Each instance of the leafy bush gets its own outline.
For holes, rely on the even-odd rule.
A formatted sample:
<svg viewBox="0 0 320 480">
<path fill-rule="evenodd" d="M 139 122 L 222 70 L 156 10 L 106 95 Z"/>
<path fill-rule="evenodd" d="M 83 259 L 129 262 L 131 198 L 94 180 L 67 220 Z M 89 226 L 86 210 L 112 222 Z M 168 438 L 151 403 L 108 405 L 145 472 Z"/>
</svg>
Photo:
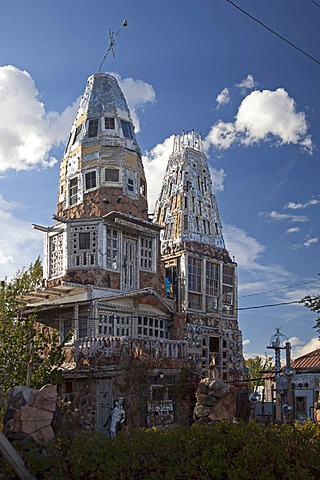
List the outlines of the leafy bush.
<svg viewBox="0 0 320 480">
<path fill-rule="evenodd" d="M 259 480 L 311 480 L 320 478 L 320 426 L 310 422 L 303 425 L 274 425 L 263 427 L 252 421 L 246 424 L 242 423 L 233 424 L 224 422 L 211 426 L 176 427 L 163 432 L 153 428 L 147 431 L 137 430 L 130 433 L 121 433 L 113 439 L 98 435 L 85 434 L 69 439 L 57 441 L 56 445 L 38 450 L 23 451 L 22 454 L 31 472 L 40 480 L 82 480 L 103 480 L 107 479 L 120 480 L 157 480 L 212 480 L 245 480 L 252 478 Z M 2 467 L 0 458 L 0 472 L 5 471 Z"/>
</svg>

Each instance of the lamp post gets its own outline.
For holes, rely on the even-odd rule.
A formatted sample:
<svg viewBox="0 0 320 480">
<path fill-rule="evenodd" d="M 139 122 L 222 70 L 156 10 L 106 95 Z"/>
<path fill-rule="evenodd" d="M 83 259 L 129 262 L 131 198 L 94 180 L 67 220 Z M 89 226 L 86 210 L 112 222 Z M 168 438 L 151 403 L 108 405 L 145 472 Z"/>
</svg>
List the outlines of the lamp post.
<svg viewBox="0 0 320 480">
<path fill-rule="evenodd" d="M 282 410 L 281 398 L 280 391 L 280 383 L 281 361 L 281 349 L 286 349 L 287 353 L 287 367 L 289 358 L 289 366 L 290 368 L 290 344 L 286 336 L 280 332 L 278 327 L 275 334 L 271 337 L 270 342 L 270 346 L 267 346 L 268 349 L 274 349 L 275 363 L 276 389 L 276 411 L 275 420 L 280 423 L 282 419 L 282 413 L 287 414 L 287 409 Z M 284 344 L 289 346 L 288 349 Z M 292 407 L 289 403 L 290 408 L 292 409 Z M 292 399 L 292 393 L 291 395 L 291 401 Z"/>
</svg>

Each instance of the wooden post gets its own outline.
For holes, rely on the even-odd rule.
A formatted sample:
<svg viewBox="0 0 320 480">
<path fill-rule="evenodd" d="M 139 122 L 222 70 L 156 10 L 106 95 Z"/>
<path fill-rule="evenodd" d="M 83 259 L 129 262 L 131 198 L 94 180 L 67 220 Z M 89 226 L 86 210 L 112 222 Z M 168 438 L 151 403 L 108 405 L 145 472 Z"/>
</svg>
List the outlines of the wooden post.
<svg viewBox="0 0 320 480">
<path fill-rule="evenodd" d="M 20 480 L 37 480 L 27 469 L 22 458 L 21 457 L 8 440 L 2 432 L 0 432 L 0 450 L 8 462 L 13 468 Z"/>
</svg>

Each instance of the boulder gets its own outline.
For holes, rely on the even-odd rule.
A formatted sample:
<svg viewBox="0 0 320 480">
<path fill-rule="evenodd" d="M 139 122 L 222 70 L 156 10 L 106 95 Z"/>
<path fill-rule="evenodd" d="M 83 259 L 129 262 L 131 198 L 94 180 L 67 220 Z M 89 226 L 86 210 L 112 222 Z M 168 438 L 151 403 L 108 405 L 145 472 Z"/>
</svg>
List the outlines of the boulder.
<svg viewBox="0 0 320 480">
<path fill-rule="evenodd" d="M 208 418 L 213 421 L 221 421 L 223 420 L 232 421 L 235 416 L 236 410 L 236 396 L 229 392 L 227 392 L 219 399 L 217 401 L 212 407 L 211 411 Z"/>
</svg>

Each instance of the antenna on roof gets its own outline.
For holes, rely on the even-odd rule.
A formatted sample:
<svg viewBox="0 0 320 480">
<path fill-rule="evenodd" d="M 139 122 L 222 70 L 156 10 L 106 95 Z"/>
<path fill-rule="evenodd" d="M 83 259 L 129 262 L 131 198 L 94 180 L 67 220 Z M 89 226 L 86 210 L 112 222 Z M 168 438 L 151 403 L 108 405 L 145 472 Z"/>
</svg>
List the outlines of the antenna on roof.
<svg viewBox="0 0 320 480">
<path fill-rule="evenodd" d="M 112 52 L 112 55 L 115 60 L 115 53 L 114 48 L 116 45 L 116 38 L 120 32 L 122 28 L 122 27 L 126 27 L 128 24 L 127 20 L 124 20 L 122 24 L 116 34 L 112 31 L 110 27 L 109 28 L 109 46 L 107 50 L 99 67 L 99 72 L 101 72 L 101 69 L 106 58 L 110 51 Z"/>
</svg>

